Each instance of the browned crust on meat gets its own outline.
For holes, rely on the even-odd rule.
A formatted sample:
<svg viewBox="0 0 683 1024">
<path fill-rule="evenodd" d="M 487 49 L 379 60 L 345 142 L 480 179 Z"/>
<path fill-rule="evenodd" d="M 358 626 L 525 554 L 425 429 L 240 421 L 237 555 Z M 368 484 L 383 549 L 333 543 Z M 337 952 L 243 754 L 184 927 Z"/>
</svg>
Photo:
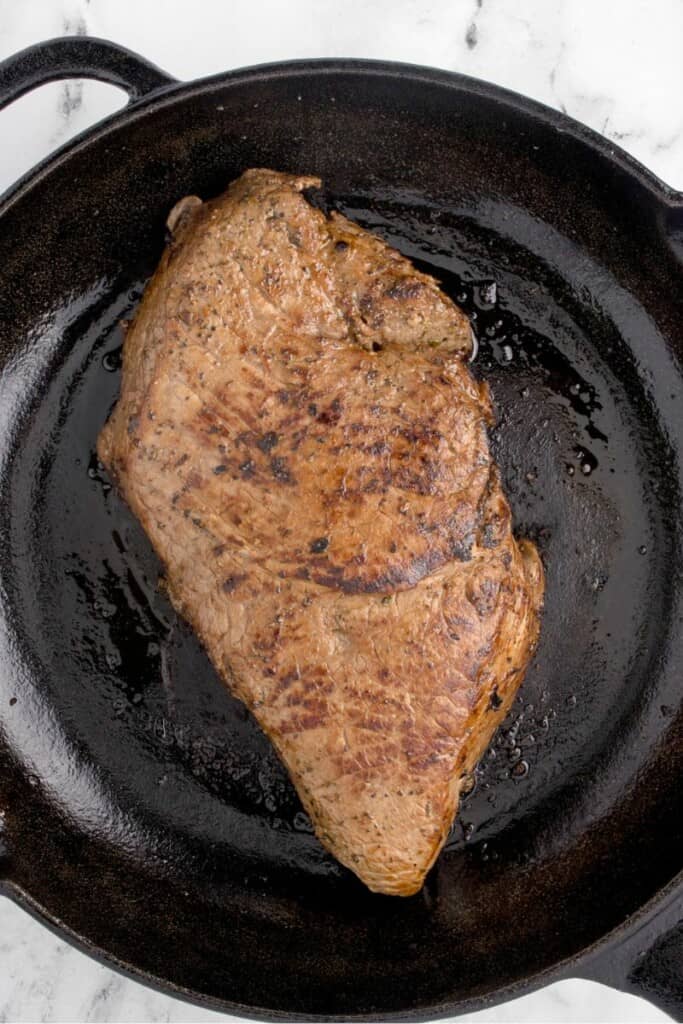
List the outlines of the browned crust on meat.
<svg viewBox="0 0 683 1024">
<path fill-rule="evenodd" d="M 122 396 L 99 438 L 98 452 L 165 563 L 172 602 L 194 627 L 226 683 L 250 707 L 284 760 L 322 842 L 373 890 L 406 895 L 419 889 L 452 824 L 463 776 L 472 770 L 514 697 L 536 643 L 543 588 L 542 568 L 533 544 L 516 543 L 485 430 L 492 418 L 488 390 L 473 379 L 464 363 L 471 346 L 469 321 L 428 276 L 417 272 L 400 254 L 336 213 L 328 219 L 300 194 L 319 180 L 260 170 L 247 172 L 213 203 L 183 200 L 171 216 L 173 237 L 125 339 Z"/>
</svg>

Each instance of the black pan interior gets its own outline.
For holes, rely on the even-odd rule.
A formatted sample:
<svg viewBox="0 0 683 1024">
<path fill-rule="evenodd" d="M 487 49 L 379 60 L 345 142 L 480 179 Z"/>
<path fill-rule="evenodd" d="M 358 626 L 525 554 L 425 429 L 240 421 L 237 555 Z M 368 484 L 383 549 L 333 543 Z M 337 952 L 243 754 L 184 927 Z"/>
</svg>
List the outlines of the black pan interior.
<svg viewBox="0 0 683 1024">
<path fill-rule="evenodd" d="M 334 74 L 302 69 L 203 87 L 103 135 L 46 176 L 5 210 L 0 238 L 1 554 L 0 724 L 5 749 L 9 881 L 57 919 L 117 959 L 192 993 L 268 1011 L 332 1014 L 435 1009 L 488 994 L 549 969 L 615 927 L 681 869 L 680 700 L 674 664 L 681 637 L 681 270 L 665 234 L 678 215 L 654 191 L 572 136 L 471 86 L 339 70 Z M 318 199 L 374 230 L 435 275 L 472 317 L 480 345 L 473 371 L 491 384 L 499 421 L 491 434 L 520 535 L 537 540 L 547 570 L 547 595 L 541 646 L 512 712 L 485 757 L 444 852 L 420 896 L 405 900 L 373 896 L 322 851 L 281 765 L 250 716 L 221 686 L 189 628 L 174 614 L 157 583 L 160 569 L 148 542 L 97 463 L 93 445 L 118 391 L 122 320 L 133 312 L 162 248 L 164 214 L 182 194 L 212 195 L 248 166 L 320 173 L 326 185 Z"/>
</svg>

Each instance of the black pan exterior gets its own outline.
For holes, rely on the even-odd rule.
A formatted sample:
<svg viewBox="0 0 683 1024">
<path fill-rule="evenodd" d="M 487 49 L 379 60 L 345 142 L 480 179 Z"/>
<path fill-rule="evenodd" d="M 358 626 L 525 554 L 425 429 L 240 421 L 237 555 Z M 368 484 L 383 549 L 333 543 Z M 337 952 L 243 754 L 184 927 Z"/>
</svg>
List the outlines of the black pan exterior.
<svg viewBox="0 0 683 1024">
<path fill-rule="evenodd" d="M 683 663 L 681 483 L 683 479 L 683 205 L 644 172 L 568 120 L 506 93 L 459 77 L 392 65 L 328 62 L 258 68 L 178 89 L 114 119 L 24 184 L 0 209 L 0 796 L 7 850 L 3 866 L 9 893 L 110 961 L 190 998 L 260 1016 L 419 1016 L 446 1014 L 486 1004 L 581 967 L 581 956 L 664 891 L 671 903 L 683 851 L 681 667 Z M 513 712 L 483 763 L 451 838 L 421 895 L 406 900 L 372 895 L 321 850 L 280 763 L 253 721 L 221 687 L 200 648 L 157 587 L 159 567 L 148 542 L 95 461 L 95 438 L 117 396 L 121 330 L 162 250 L 167 211 L 184 193 L 212 196 L 251 165 L 319 174 L 327 191 L 319 198 L 379 233 L 435 274 L 473 317 L 481 345 L 475 371 L 491 382 L 499 420 L 492 437 L 520 535 L 534 537 L 545 561 L 548 587 L 541 646 Z"/>
</svg>

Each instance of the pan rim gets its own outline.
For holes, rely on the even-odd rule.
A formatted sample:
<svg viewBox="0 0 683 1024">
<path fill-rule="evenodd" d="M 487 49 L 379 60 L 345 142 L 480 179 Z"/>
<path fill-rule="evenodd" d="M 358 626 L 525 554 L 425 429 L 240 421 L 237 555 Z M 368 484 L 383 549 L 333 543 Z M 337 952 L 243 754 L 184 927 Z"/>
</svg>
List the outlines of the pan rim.
<svg viewBox="0 0 683 1024">
<path fill-rule="evenodd" d="M 122 127 L 136 122 L 158 109 L 162 109 L 180 100 L 193 99 L 220 86 L 228 87 L 289 78 L 294 74 L 308 77 L 356 74 L 374 78 L 410 80 L 416 84 L 436 85 L 466 95 L 481 97 L 527 116 L 531 120 L 569 136 L 636 180 L 665 208 L 683 209 L 683 192 L 671 187 L 637 159 L 593 129 L 565 113 L 508 88 L 458 72 L 405 62 L 349 58 L 321 58 L 271 62 L 251 65 L 188 81 L 178 80 L 154 90 L 141 99 L 126 105 L 77 135 L 31 168 L 0 196 L 0 218 L 32 189 L 73 156 Z"/>
<path fill-rule="evenodd" d="M 638 932 L 680 897 L 683 887 L 683 869 L 637 911 L 603 936 L 582 950 L 541 971 L 481 996 L 395 1011 L 343 1014 L 336 1013 L 312 1014 L 270 1009 L 205 995 L 147 971 L 116 956 L 78 933 L 50 912 L 21 886 L 8 877 L 0 880 L 0 892 L 36 920 L 79 951 L 107 967 L 161 993 L 201 1007 L 234 1014 L 249 1020 L 275 1022 L 366 1022 L 370 1023 L 415 1020 L 417 1014 L 421 1020 L 440 1020 L 450 1016 L 489 1008 L 529 994 L 554 982 L 572 978 L 596 980 L 586 966 L 608 950 L 618 948 L 628 935 Z"/>
</svg>

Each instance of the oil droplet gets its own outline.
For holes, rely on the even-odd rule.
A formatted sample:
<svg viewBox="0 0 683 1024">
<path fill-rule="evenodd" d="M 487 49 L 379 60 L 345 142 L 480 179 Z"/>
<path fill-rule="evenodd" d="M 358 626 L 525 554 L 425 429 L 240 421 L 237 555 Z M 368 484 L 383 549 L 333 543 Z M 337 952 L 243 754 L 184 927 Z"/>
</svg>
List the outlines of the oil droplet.
<svg viewBox="0 0 683 1024">
<path fill-rule="evenodd" d="M 520 779 L 525 777 L 529 772 L 529 763 L 525 760 L 520 760 L 512 769 L 512 773 L 513 777 Z"/>
<path fill-rule="evenodd" d="M 639 554 L 644 555 L 647 553 L 647 549 L 646 545 L 641 545 L 638 549 Z"/>
<path fill-rule="evenodd" d="M 101 484 L 102 492 L 106 495 L 111 489 L 111 485 L 103 474 L 105 473 L 105 467 L 97 457 L 95 452 L 90 459 L 87 472 L 89 479 Z"/>
<path fill-rule="evenodd" d="M 301 832 L 312 833 L 313 829 L 309 817 L 303 812 L 298 812 L 293 819 L 293 825 L 296 830 Z"/>
<path fill-rule="evenodd" d="M 570 476 L 574 476 L 575 474 L 575 469 L 573 465 L 569 464 L 567 464 L 566 469 L 568 475 Z"/>
<path fill-rule="evenodd" d="M 530 393 L 530 388 L 526 386 L 522 388 L 520 392 L 520 396 L 525 399 L 529 397 Z M 547 421 L 544 421 L 544 425 L 547 425 Z"/>
<path fill-rule="evenodd" d="M 591 586 L 592 590 L 597 592 L 603 590 L 608 579 L 607 574 L 599 574 L 591 581 Z"/>
<path fill-rule="evenodd" d="M 479 302 L 481 306 L 493 307 L 497 301 L 497 286 L 495 281 L 482 283 L 479 288 Z"/>
<path fill-rule="evenodd" d="M 513 359 L 513 348 L 507 344 L 503 346 L 502 351 L 503 357 L 506 362 L 511 362 Z"/>
<path fill-rule="evenodd" d="M 589 475 L 598 467 L 598 460 L 591 452 L 581 447 L 576 447 L 574 450 L 582 473 L 585 477 Z"/>
<path fill-rule="evenodd" d="M 122 358 L 121 357 L 121 349 L 120 347 L 107 353 L 103 356 L 102 363 L 103 368 L 108 372 L 117 372 L 121 367 Z"/>
</svg>

